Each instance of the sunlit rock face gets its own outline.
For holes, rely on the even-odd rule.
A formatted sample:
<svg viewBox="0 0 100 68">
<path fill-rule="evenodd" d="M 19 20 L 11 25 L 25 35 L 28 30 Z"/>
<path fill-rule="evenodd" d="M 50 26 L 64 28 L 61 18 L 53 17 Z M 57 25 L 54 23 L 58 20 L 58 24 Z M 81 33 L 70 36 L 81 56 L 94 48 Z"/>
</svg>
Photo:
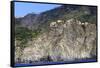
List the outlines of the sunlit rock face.
<svg viewBox="0 0 100 68">
<path fill-rule="evenodd" d="M 96 34 L 96 24 L 93 24 L 89 23 L 85 25 L 85 23 L 83 24 L 79 21 L 74 19 L 70 19 L 60 23 L 55 22 L 57 23 L 53 24 L 57 26 L 53 26 L 51 22 L 49 28 L 51 29 L 47 32 L 45 32 L 41 34 L 36 38 L 34 38 L 26 44 L 25 45 L 29 46 L 23 49 L 25 50 L 22 51 L 22 55 L 18 57 L 22 60 L 20 61 L 24 61 L 24 63 L 30 63 L 31 60 L 32 62 L 39 61 L 73 61 L 77 59 L 82 59 L 91 58 L 95 56 L 96 56 L 96 40 L 97 42 L 96 37 L 97 39 Z M 17 59 L 16 60 L 17 62 Z"/>
</svg>

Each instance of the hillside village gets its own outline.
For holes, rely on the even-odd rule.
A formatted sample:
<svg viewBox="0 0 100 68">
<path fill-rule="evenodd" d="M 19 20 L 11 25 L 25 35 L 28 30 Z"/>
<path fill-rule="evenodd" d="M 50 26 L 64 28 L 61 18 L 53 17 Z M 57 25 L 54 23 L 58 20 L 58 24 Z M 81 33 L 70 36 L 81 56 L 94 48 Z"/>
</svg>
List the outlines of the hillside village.
<svg viewBox="0 0 100 68">
<path fill-rule="evenodd" d="M 38 15 L 35 14 L 31 14 L 27 15 L 22 18 L 16 18 L 15 23 L 16 21 L 15 32 L 15 60 L 16 62 L 14 63 L 26 63 L 43 62 L 48 62 L 69 61 L 73 61 L 73 62 L 77 60 L 84 59 L 92 59 L 96 60 L 97 54 L 96 55 L 97 42 L 97 32 L 96 15 L 96 9 L 95 7 L 91 8 L 93 7 L 76 6 L 71 6 L 67 5 L 67 6 L 64 5 L 48 11 L 42 13 Z M 84 11 L 82 8 L 84 7 Z M 70 10 L 68 9 L 69 7 L 70 9 Z M 28 23 L 30 24 L 27 24 Z"/>
</svg>

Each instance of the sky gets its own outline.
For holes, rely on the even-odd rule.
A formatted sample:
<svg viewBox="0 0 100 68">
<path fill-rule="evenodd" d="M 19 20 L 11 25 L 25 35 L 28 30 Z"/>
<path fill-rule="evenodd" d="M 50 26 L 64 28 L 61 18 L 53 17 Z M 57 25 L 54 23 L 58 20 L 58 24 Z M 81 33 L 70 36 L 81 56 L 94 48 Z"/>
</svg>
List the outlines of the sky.
<svg viewBox="0 0 100 68">
<path fill-rule="evenodd" d="M 15 17 L 22 17 L 28 14 L 29 13 L 34 13 L 38 14 L 45 11 L 52 9 L 56 7 L 60 6 L 62 5 L 50 4 L 45 4 L 41 3 L 43 4 L 38 3 L 34 3 L 20 2 L 15 2 Z"/>
</svg>

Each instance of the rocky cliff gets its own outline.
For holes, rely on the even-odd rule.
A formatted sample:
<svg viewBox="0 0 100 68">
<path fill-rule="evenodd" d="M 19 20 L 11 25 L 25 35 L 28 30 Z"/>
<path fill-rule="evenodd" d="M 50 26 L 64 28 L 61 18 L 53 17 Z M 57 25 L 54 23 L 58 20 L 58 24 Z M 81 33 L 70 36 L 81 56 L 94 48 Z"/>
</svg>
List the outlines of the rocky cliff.
<svg viewBox="0 0 100 68">
<path fill-rule="evenodd" d="M 96 60 L 96 56 L 97 40 L 97 34 L 96 17 L 96 7 L 90 6 L 91 7 L 82 6 L 78 6 L 64 5 L 59 7 L 58 7 L 48 11 L 42 13 L 38 15 L 36 14 L 30 14 L 22 18 L 16 19 L 15 40 L 15 62 L 18 63 L 29 63 L 41 61 L 55 61 L 53 62 L 60 61 L 74 61 L 80 59 L 92 59 L 92 58 Z"/>
<path fill-rule="evenodd" d="M 96 25 L 94 24 L 89 23 L 85 22 L 86 23 L 81 23 L 80 21 L 72 19 L 68 20 L 64 21 L 66 22 L 57 22 L 51 26 L 49 26 L 50 28 L 49 32 L 46 32 L 40 35 L 36 38 L 34 38 L 26 44 L 24 44 L 29 46 L 25 48 L 24 48 L 22 52 L 22 55 L 20 57 L 18 56 L 20 49 L 20 47 L 16 52 L 16 61 L 17 59 L 17 58 L 21 58 L 22 61 L 28 61 L 25 63 L 29 63 L 29 61 L 46 61 L 44 60 L 51 61 L 71 61 L 77 59 L 93 58 L 95 56 L 96 58 L 96 37 L 97 39 L 96 34 Z M 52 21 L 51 25 L 53 23 Z M 46 58 L 50 57 L 49 58 L 49 59 Z"/>
</svg>

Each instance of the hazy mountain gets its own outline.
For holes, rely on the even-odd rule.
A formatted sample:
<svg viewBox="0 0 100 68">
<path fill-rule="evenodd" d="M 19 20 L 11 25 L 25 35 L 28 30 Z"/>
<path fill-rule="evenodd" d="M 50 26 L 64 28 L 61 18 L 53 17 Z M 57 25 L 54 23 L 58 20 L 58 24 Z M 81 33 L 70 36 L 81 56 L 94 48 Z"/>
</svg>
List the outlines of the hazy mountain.
<svg viewBox="0 0 100 68">
<path fill-rule="evenodd" d="M 58 20 L 58 19 L 67 20 L 71 18 L 75 18 L 83 21 L 88 21 L 86 22 L 91 21 L 89 22 L 94 23 L 96 20 L 95 21 L 96 17 L 95 19 L 96 15 L 96 7 L 81 6 L 75 5 L 77 6 L 69 5 L 65 5 L 58 7 L 51 10 L 46 11 L 39 14 L 36 14 L 32 13 L 28 14 L 25 16 L 21 18 L 16 18 L 16 21 L 19 21 L 16 23 L 19 23 L 20 22 L 22 27 L 27 27 L 31 29 L 33 29 L 37 28 L 37 25 L 41 25 L 39 26 L 43 25 L 41 26 L 44 27 L 48 25 L 49 22 L 50 24 L 50 22 Z"/>
</svg>

